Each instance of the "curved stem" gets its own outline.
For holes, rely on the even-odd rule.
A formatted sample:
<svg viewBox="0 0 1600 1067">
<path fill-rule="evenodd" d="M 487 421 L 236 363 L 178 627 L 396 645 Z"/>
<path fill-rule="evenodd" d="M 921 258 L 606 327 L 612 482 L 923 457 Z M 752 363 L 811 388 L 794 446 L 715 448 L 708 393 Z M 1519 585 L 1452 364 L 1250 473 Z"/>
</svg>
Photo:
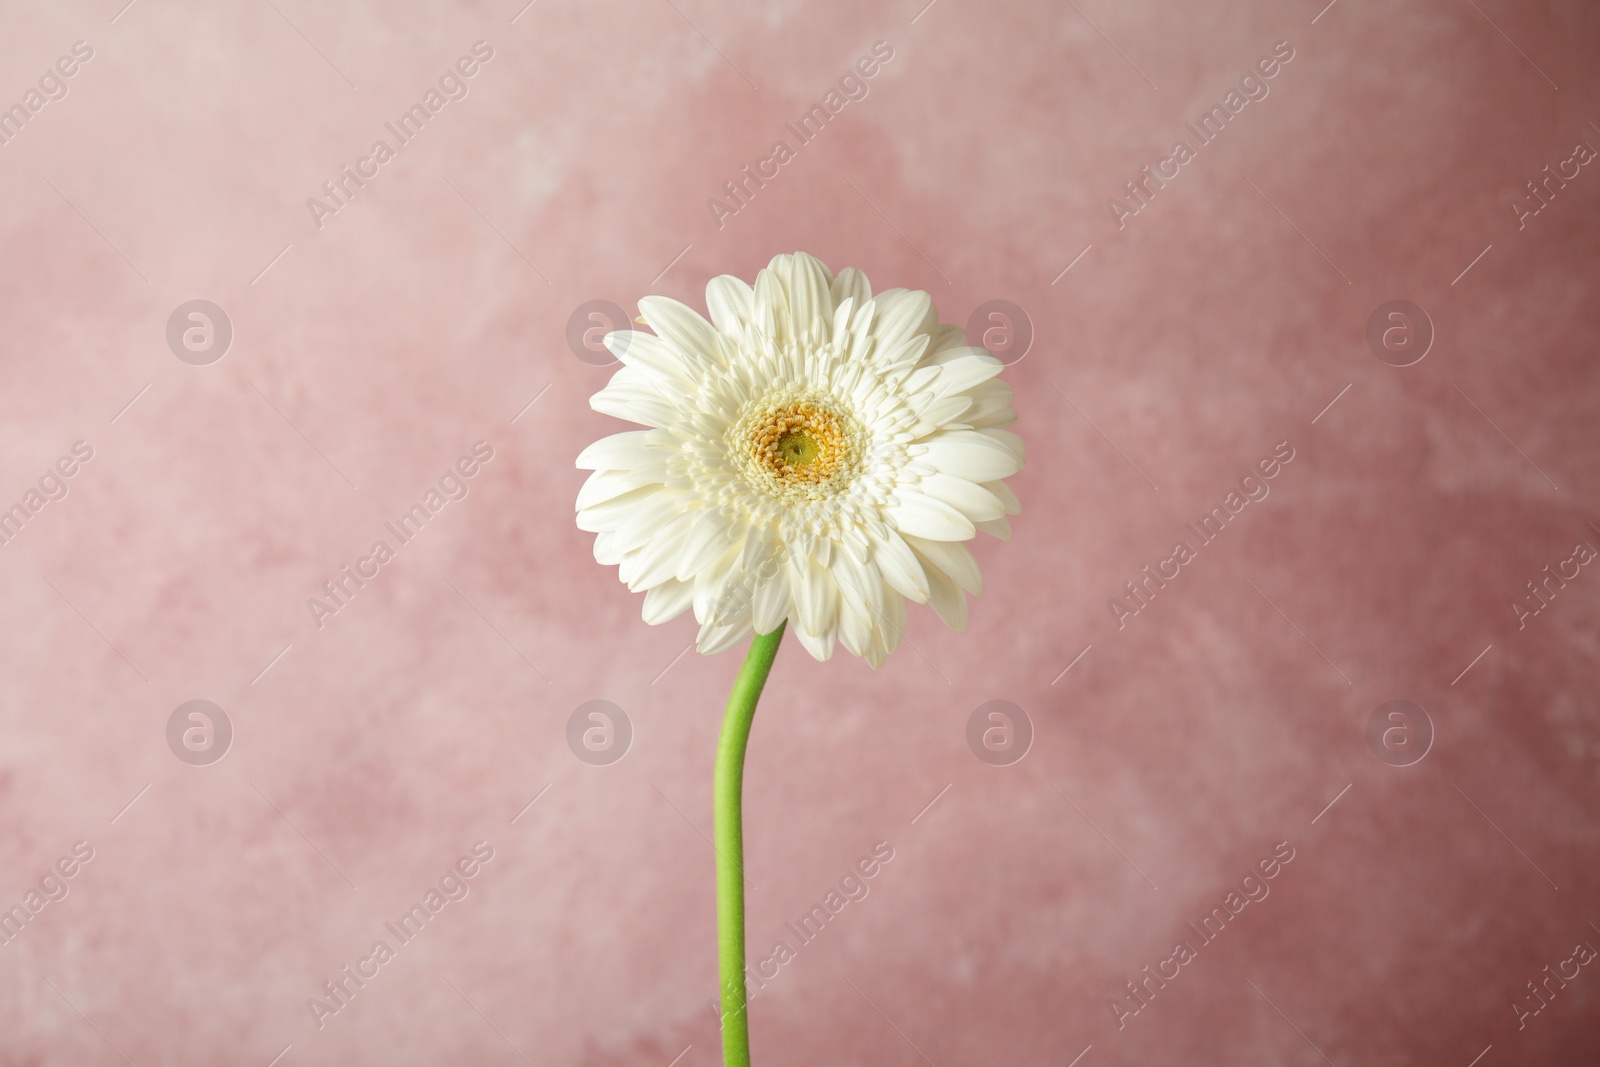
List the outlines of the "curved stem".
<svg viewBox="0 0 1600 1067">
<path fill-rule="evenodd" d="M 745 966 L 744 886 L 742 828 L 742 784 L 745 753 L 756 707 L 787 625 L 782 623 L 771 633 L 754 637 L 729 699 L 715 761 L 713 794 L 716 865 L 719 967 L 721 983 L 722 1026 L 725 1067 L 748 1067 L 750 1063 Z"/>
</svg>

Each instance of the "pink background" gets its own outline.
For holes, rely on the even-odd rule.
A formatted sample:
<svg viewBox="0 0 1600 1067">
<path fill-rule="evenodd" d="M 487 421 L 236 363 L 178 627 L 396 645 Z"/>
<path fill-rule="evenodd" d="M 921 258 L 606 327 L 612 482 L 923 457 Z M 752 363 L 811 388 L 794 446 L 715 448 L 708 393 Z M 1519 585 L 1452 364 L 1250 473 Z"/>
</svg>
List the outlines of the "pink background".
<svg viewBox="0 0 1600 1067">
<path fill-rule="evenodd" d="M 709 775 L 722 704 L 741 655 L 682 655 L 693 621 L 653 628 L 571 519 L 582 445 L 624 427 L 586 407 L 609 373 L 568 350 L 566 320 L 583 301 L 667 293 L 702 308 L 705 281 L 801 247 L 886 287 L 927 287 L 948 322 L 997 297 L 1025 308 L 1037 339 L 1008 373 L 1029 450 L 1014 541 L 976 544 L 987 586 L 961 636 L 914 607 L 903 647 L 879 673 L 843 653 L 820 665 L 786 642 L 756 723 L 747 778 L 749 942 L 757 960 L 879 840 L 895 857 L 751 1005 L 758 1064 L 1444 1064 L 1592 1063 L 1600 1053 L 1600 967 L 1586 967 L 1519 1031 L 1514 1001 L 1583 940 L 1600 947 L 1600 716 L 1594 704 L 1600 577 L 1586 568 L 1520 631 L 1510 602 L 1581 541 L 1600 548 L 1596 268 L 1600 167 L 1586 166 L 1521 230 L 1510 201 L 1581 140 L 1600 147 L 1594 4 L 1451 0 L 1211 4 L 733 3 L 344 5 L 97 0 L 5 5 L 0 103 L 16 102 L 79 39 L 95 54 L 0 153 L 4 357 L 0 364 L 0 504 L 16 503 L 78 439 L 95 455 L 1 552 L 1 908 L 17 902 L 80 839 L 95 855 L 0 953 L 0 1061 L 21 1064 L 630 1064 L 718 1064 Z M 305 204 L 480 39 L 495 50 L 469 88 L 319 230 Z M 495 456 L 429 527 L 319 630 L 305 604 L 480 439 Z M 1106 603 L 1281 440 L 1296 459 L 1123 630 Z M 495 850 L 469 888 L 319 1029 L 306 1003 L 480 839 Z M 720 229 L 706 204 L 881 39 L 895 51 L 868 88 Z M 1106 204 L 1283 39 L 1295 58 L 1121 230 Z M 1296 856 L 1223 934 L 1120 1029 L 1110 1004 L 1282 840 Z M 1363 331 L 1379 304 L 1404 297 L 1424 307 L 1437 333 L 1425 360 L 1400 369 L 1375 359 Z M 597 697 L 625 708 L 636 737 L 620 763 L 585 766 L 564 740 L 572 709 Z M 964 742 L 972 710 L 994 698 L 1019 704 L 1037 735 L 1021 763 L 985 766 Z M 1423 706 L 1437 735 L 1421 763 L 1388 766 L 1364 737 L 1373 709 L 1397 697 Z M 236 334 L 221 362 L 191 367 L 167 349 L 167 316 L 196 297 L 222 306 Z M 164 737 L 173 709 L 197 697 L 222 706 L 236 733 L 224 760 L 180 763 Z"/>
</svg>

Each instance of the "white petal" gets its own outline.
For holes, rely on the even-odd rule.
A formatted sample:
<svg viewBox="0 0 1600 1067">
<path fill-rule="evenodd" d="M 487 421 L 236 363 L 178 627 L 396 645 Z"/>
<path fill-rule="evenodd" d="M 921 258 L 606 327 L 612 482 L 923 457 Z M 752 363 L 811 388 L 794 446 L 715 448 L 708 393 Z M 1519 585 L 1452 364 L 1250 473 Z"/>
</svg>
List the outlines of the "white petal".
<svg viewBox="0 0 1600 1067">
<path fill-rule="evenodd" d="M 871 561 L 857 562 L 847 552 L 835 557 L 833 569 L 840 588 L 839 640 L 852 653 L 863 657 L 879 639 L 879 632 L 885 623 L 887 606 L 892 603 L 903 603 L 903 597 L 887 588 L 882 575 Z"/>
<path fill-rule="evenodd" d="M 874 669 L 880 668 L 897 646 L 905 627 L 905 598 L 891 595 L 886 604 L 884 617 L 879 619 L 864 647 L 859 650 L 851 649 L 863 658 Z"/>
<path fill-rule="evenodd" d="M 658 470 L 653 470 L 648 466 L 625 470 L 597 470 L 590 474 L 580 489 L 576 502 L 577 510 L 582 511 L 636 489 L 652 484 L 660 484 L 660 474 L 664 474 L 664 465 L 658 465 Z"/>
<path fill-rule="evenodd" d="M 834 279 L 831 288 L 832 297 L 836 306 L 847 298 L 852 298 L 857 307 L 871 298 L 870 284 L 864 273 L 854 267 L 843 269 Z"/>
<path fill-rule="evenodd" d="M 1009 541 L 1012 535 L 1009 522 L 1005 517 L 1000 519 L 990 520 L 975 524 L 981 532 L 989 533 L 1003 541 Z"/>
<path fill-rule="evenodd" d="M 733 275 L 722 275 L 714 278 L 708 283 L 706 293 L 708 311 L 713 325 L 724 334 L 736 338 L 742 335 L 744 329 L 752 320 L 754 301 L 754 289 L 747 283 Z"/>
<path fill-rule="evenodd" d="M 679 301 L 659 296 L 646 296 L 639 301 L 641 316 L 656 333 L 665 347 L 680 357 L 688 369 L 699 370 L 720 363 L 720 345 L 713 327 L 695 311 Z"/>
<path fill-rule="evenodd" d="M 851 323 L 857 306 L 853 297 L 846 297 L 842 300 L 836 300 L 834 306 L 831 342 L 841 352 L 849 348 Z M 852 364 L 846 362 L 843 369 L 852 368 Z"/>
<path fill-rule="evenodd" d="M 969 396 L 959 394 L 952 396 L 944 397 L 916 409 L 918 419 L 911 429 L 912 436 L 921 436 L 945 429 L 951 429 L 970 424 L 965 421 L 965 417 L 973 402 Z"/>
<path fill-rule="evenodd" d="M 990 482 L 983 485 L 1000 500 L 1007 514 L 1015 515 L 1021 513 L 1021 504 L 1014 491 L 1005 482 Z"/>
<path fill-rule="evenodd" d="M 969 345 L 963 328 L 950 324 L 940 324 L 929 330 L 931 337 L 928 362 L 939 363 L 966 353 L 980 352 L 988 353 L 981 345 Z"/>
<path fill-rule="evenodd" d="M 936 540 L 964 541 L 976 535 L 973 523 L 953 508 L 913 488 L 899 487 L 896 492 L 897 504 L 885 512 L 901 533 Z"/>
<path fill-rule="evenodd" d="M 876 566 L 870 560 L 858 561 L 847 552 L 836 555 L 831 571 L 840 591 L 841 604 L 847 601 L 861 609 L 869 624 L 874 624 L 881 613 L 884 601 L 884 581 Z"/>
<path fill-rule="evenodd" d="M 939 364 L 936 388 L 939 395 L 946 395 L 959 392 L 967 392 L 1000 374 L 1005 367 L 998 359 L 987 355 L 975 355 Z"/>
<path fill-rule="evenodd" d="M 979 483 L 1000 480 L 1011 476 L 1021 469 L 1021 460 L 1006 445 L 983 432 L 970 430 L 959 430 L 940 433 L 919 442 L 917 447 L 922 449 L 919 458 L 941 472 Z M 1000 434 L 1007 431 L 990 431 Z"/>
<path fill-rule="evenodd" d="M 601 532 L 596 535 L 594 547 L 594 556 L 597 562 L 603 566 L 612 566 L 620 564 L 623 555 L 615 549 L 612 535 L 608 532 Z"/>
<path fill-rule="evenodd" d="M 1000 428 L 985 428 L 979 432 L 999 443 L 1014 455 L 1018 462 L 1018 468 L 1020 471 L 1025 451 L 1025 445 L 1021 437 L 1012 431 Z"/>
<path fill-rule="evenodd" d="M 774 258 L 771 264 L 758 273 L 754 289 L 755 295 L 754 311 L 756 327 L 780 348 L 792 339 L 788 294 L 778 269 L 786 257 L 780 256 Z"/>
<path fill-rule="evenodd" d="M 813 635 L 831 633 L 837 628 L 838 590 L 832 575 L 814 560 L 806 560 L 791 569 L 791 594 L 795 603 L 795 614 L 801 629 Z"/>
<path fill-rule="evenodd" d="M 848 651 L 858 656 L 864 656 L 873 644 L 877 635 L 877 629 L 874 618 L 865 607 L 847 600 L 841 606 L 838 640 Z"/>
<path fill-rule="evenodd" d="M 833 628 L 823 634 L 817 635 L 812 634 L 801 628 L 796 628 L 794 632 L 808 653 L 816 660 L 825 662 L 831 658 L 836 637 L 836 633 Z"/>
<path fill-rule="evenodd" d="M 787 568 L 782 568 L 774 575 L 763 578 L 755 585 L 752 601 L 752 623 L 756 633 L 769 633 L 788 617 L 793 608 Z"/>
<path fill-rule="evenodd" d="M 986 489 L 965 479 L 937 473 L 921 479 L 917 486 L 923 493 L 952 507 L 974 522 L 991 520 L 1002 517 L 1005 513 L 1003 503 Z"/>
<path fill-rule="evenodd" d="M 651 485 L 632 490 L 611 499 L 584 508 L 577 513 L 576 522 L 579 529 L 595 533 L 609 532 L 614 535 L 627 524 L 637 524 L 638 516 L 643 513 L 660 514 L 657 510 L 661 502 L 652 499 L 665 491 L 659 486 Z M 624 540 L 616 543 L 616 551 L 629 552 L 635 545 Z"/>
<path fill-rule="evenodd" d="M 680 514 L 661 526 L 640 545 L 632 568 L 619 568 L 619 575 L 633 591 L 650 588 L 673 579 L 678 561 L 686 547 L 686 537 L 695 517 L 688 514 Z"/>
<path fill-rule="evenodd" d="M 789 270 L 785 280 L 788 288 L 791 326 L 795 340 L 804 343 L 816 343 L 825 340 L 829 335 L 833 311 L 833 306 L 830 288 L 831 279 L 825 266 L 814 257 L 802 252 L 793 255 L 788 264 Z"/>
<path fill-rule="evenodd" d="M 928 339 L 926 334 L 912 333 L 897 337 L 886 337 L 880 333 L 875 333 L 876 343 L 872 358 L 880 373 L 886 381 L 898 384 L 909 374 L 913 372 L 926 350 Z"/>
<path fill-rule="evenodd" d="M 651 486 L 588 509 L 580 515 L 580 519 L 614 530 L 618 550 L 630 554 L 658 535 L 669 525 L 682 526 L 682 532 L 687 533 L 687 493 L 658 486 Z"/>
<path fill-rule="evenodd" d="M 918 538 L 908 538 L 908 544 L 914 551 L 920 563 L 940 571 L 949 577 L 962 589 L 972 595 L 978 595 L 982 589 L 982 576 L 976 561 L 965 544 L 953 542 L 931 541 Z"/>
<path fill-rule="evenodd" d="M 578 455 L 575 465 L 578 469 L 599 470 L 626 470 L 647 465 L 659 460 L 659 450 L 671 447 L 673 437 L 664 431 L 653 429 L 618 433 L 599 439 L 588 446 Z"/>
<path fill-rule="evenodd" d="M 875 342 L 872 328 L 876 313 L 876 303 L 869 298 L 857 305 L 850 326 L 850 339 L 848 349 L 842 350 L 842 354 L 847 363 L 860 363 L 868 360 L 871 356 Z"/>
<path fill-rule="evenodd" d="M 652 375 L 624 365 L 613 377 L 611 381 L 590 399 L 590 407 L 600 413 L 648 426 L 662 428 L 674 425 L 682 421 L 684 412 L 669 397 L 669 391 L 654 386 Z"/>
<path fill-rule="evenodd" d="M 873 663 L 874 667 L 881 666 L 885 658 L 896 650 L 904 633 L 907 623 L 906 600 L 898 597 L 889 597 L 885 607 L 885 618 L 880 620 L 882 624 L 878 630 L 874 644 L 876 650 L 881 650 L 882 657 Z M 868 658 L 870 664 L 875 650 L 869 650 Z"/>
<path fill-rule="evenodd" d="M 931 295 L 919 290 L 891 289 L 876 295 L 877 314 L 873 332 L 883 341 L 895 343 L 905 340 L 915 333 L 928 315 L 932 307 Z"/>
<path fill-rule="evenodd" d="M 691 605 L 693 594 L 693 583 L 669 580 L 648 590 L 644 599 L 642 615 L 644 621 L 650 625 L 660 625 L 680 615 Z"/>
<path fill-rule="evenodd" d="M 695 379 L 696 371 L 680 354 L 667 347 L 659 337 L 645 331 L 615 331 L 605 338 L 606 345 L 620 362 L 642 374 L 671 383 L 688 383 Z"/>
<path fill-rule="evenodd" d="M 929 595 L 928 583 L 921 565 L 907 543 L 899 535 L 891 533 L 886 537 L 876 540 L 873 546 L 873 558 L 888 584 L 900 594 L 918 603 L 925 603 Z"/>
<path fill-rule="evenodd" d="M 965 594 L 956 586 L 955 582 L 936 567 L 928 568 L 931 594 L 930 602 L 941 619 L 952 629 L 958 631 L 964 630 L 967 619 L 967 604 Z"/>
<path fill-rule="evenodd" d="M 723 624 L 730 613 L 738 613 L 740 602 L 748 600 L 746 589 L 736 586 L 734 568 L 742 553 L 742 544 L 734 544 L 709 565 L 700 570 L 695 577 L 694 612 L 698 621 L 707 626 Z"/>
<path fill-rule="evenodd" d="M 703 654 L 712 655 L 734 647 L 753 634 L 747 613 L 743 619 L 723 626 L 702 626 L 697 637 L 697 651 Z"/>
<path fill-rule="evenodd" d="M 678 580 L 691 581 L 695 576 L 734 546 L 735 542 L 727 522 L 718 512 L 704 511 L 698 517 L 686 540 L 686 544 L 675 575 Z"/>
<path fill-rule="evenodd" d="M 969 394 L 973 400 L 973 405 L 967 416 L 967 421 L 977 428 L 1009 426 L 1016 421 L 1016 413 L 1012 405 L 1013 391 L 1010 385 L 1000 379 L 993 379 L 972 389 Z"/>
</svg>

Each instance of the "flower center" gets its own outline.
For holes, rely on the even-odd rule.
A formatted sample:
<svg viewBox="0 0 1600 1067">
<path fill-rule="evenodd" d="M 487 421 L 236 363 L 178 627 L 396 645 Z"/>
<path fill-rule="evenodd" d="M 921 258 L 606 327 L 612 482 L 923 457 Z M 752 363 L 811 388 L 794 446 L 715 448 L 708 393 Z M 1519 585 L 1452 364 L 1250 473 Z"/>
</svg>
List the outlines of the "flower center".
<svg viewBox="0 0 1600 1067">
<path fill-rule="evenodd" d="M 858 469 L 863 432 L 823 399 L 791 395 L 757 401 L 734 425 L 730 442 L 741 467 L 752 482 L 762 485 L 775 495 L 790 499 L 818 499 L 836 494 Z"/>
<path fill-rule="evenodd" d="M 796 431 L 784 435 L 777 443 L 778 452 L 783 461 L 790 466 L 808 466 L 818 458 L 821 448 L 814 438 L 803 431 Z"/>
</svg>

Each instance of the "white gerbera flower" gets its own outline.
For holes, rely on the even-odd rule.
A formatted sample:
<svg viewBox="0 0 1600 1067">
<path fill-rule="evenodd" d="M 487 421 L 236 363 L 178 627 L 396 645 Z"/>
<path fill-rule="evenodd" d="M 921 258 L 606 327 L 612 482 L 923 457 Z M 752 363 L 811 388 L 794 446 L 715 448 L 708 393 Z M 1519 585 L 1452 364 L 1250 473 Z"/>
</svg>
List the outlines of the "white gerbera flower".
<svg viewBox="0 0 1600 1067">
<path fill-rule="evenodd" d="M 814 256 L 777 255 L 751 286 L 734 276 L 718 276 L 706 287 L 711 323 L 678 301 L 656 296 L 640 299 L 641 318 L 655 332 L 617 331 L 605 342 L 623 366 L 590 402 L 594 410 L 652 428 L 604 437 L 581 452 L 576 466 L 593 471 L 577 497 L 578 527 L 597 534 L 594 551 L 633 591 L 646 590 L 643 619 L 658 625 L 693 607 L 701 653 L 722 651 L 754 633 L 770 633 L 786 620 L 815 659 L 828 660 L 836 640 L 877 668 L 896 647 L 905 624 L 905 602 L 929 602 L 950 627 L 964 628 L 967 594 L 981 591 L 980 572 L 964 543 L 981 530 L 1009 539 L 1007 518 L 1021 507 L 1003 480 L 1022 469 L 1023 442 L 1006 428 L 1015 420 L 1010 387 L 996 379 L 1004 365 L 981 348 L 968 346 L 962 329 L 940 323 L 928 292 L 893 289 L 873 296 L 863 273 L 847 268 L 836 277 Z"/>
</svg>

